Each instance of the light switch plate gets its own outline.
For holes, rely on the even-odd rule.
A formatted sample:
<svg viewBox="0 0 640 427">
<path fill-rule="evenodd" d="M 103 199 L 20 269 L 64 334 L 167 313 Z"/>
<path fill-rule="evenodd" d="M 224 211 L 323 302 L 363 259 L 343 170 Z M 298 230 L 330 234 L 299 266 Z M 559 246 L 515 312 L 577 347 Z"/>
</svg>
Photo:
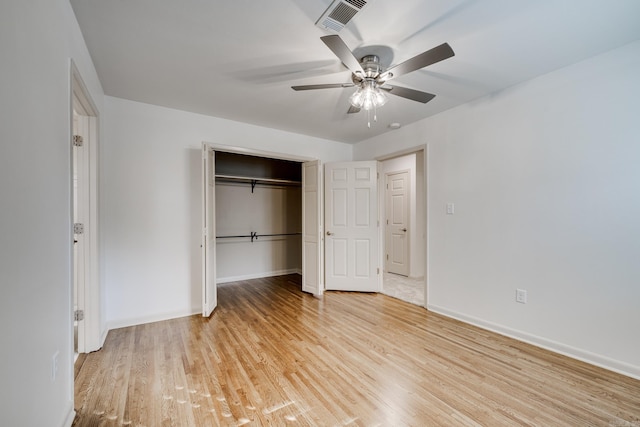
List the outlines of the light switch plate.
<svg viewBox="0 0 640 427">
<path fill-rule="evenodd" d="M 447 208 L 447 214 L 452 215 L 454 214 L 454 203 L 447 203 L 446 210 Z"/>
<path fill-rule="evenodd" d="M 525 290 L 520 289 L 516 289 L 516 302 L 525 304 L 526 302 L 527 304 L 527 291 Z"/>
</svg>

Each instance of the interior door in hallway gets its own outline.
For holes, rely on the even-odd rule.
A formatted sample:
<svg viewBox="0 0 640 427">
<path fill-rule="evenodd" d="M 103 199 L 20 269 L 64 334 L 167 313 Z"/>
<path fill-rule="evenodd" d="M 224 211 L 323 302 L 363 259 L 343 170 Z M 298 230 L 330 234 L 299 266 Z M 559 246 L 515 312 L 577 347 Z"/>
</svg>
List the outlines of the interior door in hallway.
<svg viewBox="0 0 640 427">
<path fill-rule="evenodd" d="M 409 253 L 410 249 L 409 240 L 409 199 L 410 195 L 409 188 L 409 173 L 406 171 L 386 173 L 386 217 L 385 226 L 386 230 L 385 239 L 385 270 L 390 273 L 399 274 L 405 276 L 409 276 Z"/>
<path fill-rule="evenodd" d="M 377 183 L 377 161 L 363 161 L 361 162 L 352 162 L 330 163 L 325 165 L 325 281 L 327 290 L 336 290 L 370 292 L 379 292 L 378 238 Z"/>
</svg>

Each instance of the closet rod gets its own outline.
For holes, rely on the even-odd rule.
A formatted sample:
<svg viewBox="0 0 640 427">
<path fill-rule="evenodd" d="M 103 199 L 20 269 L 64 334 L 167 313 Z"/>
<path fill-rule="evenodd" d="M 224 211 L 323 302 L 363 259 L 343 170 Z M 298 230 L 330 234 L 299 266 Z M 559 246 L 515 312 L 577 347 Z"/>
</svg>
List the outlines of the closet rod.
<svg viewBox="0 0 640 427">
<path fill-rule="evenodd" d="M 261 178 L 253 177 L 238 176 L 228 175 L 224 175 L 216 174 L 215 176 L 216 180 L 232 182 L 245 182 L 251 184 L 251 192 L 253 193 L 255 188 L 257 184 L 266 185 L 281 186 L 279 185 L 288 186 L 301 186 L 301 181 L 296 181 L 284 179 Z"/>
<path fill-rule="evenodd" d="M 302 233 L 301 232 L 291 233 L 286 233 L 264 234 L 259 234 L 256 232 L 251 232 L 251 234 L 249 235 L 240 235 L 220 236 L 216 236 L 217 240 L 219 238 L 251 238 L 251 242 L 252 242 L 259 237 L 268 237 L 285 236 L 302 235 Z"/>
</svg>

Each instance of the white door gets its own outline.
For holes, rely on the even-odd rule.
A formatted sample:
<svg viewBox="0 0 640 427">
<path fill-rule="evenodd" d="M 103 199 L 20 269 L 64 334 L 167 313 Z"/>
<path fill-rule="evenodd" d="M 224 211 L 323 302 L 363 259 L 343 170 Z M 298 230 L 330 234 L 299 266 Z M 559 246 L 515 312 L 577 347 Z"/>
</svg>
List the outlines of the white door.
<svg viewBox="0 0 640 427">
<path fill-rule="evenodd" d="M 409 276 L 409 205 L 409 175 L 407 171 L 391 173 L 386 175 L 386 224 L 385 244 L 386 254 L 385 258 L 386 270 L 388 272 L 405 276 Z"/>
<path fill-rule="evenodd" d="M 70 134 L 82 136 L 82 146 L 74 146 L 75 156 L 73 168 L 74 182 L 77 177 L 77 185 L 74 189 L 74 223 L 83 223 L 83 233 L 74 234 L 75 245 L 74 264 L 77 286 L 74 290 L 74 304 L 85 319 L 77 322 L 77 350 L 83 354 L 100 349 L 102 344 L 103 325 L 101 321 L 101 295 L 99 283 L 99 262 L 100 256 L 98 236 L 98 207 L 99 203 L 98 180 L 99 114 L 73 61 L 70 62 L 70 83 L 71 108 L 70 113 L 73 120 Z M 74 144 L 80 144 L 80 138 L 73 138 Z"/>
<path fill-rule="evenodd" d="M 85 288 L 86 276 L 85 272 L 86 236 L 83 230 L 76 229 L 75 224 L 85 224 L 88 204 L 87 196 L 88 192 L 87 180 L 88 152 L 80 138 L 84 141 L 87 137 L 87 122 L 86 117 L 81 116 L 73 109 L 73 133 L 74 139 L 72 151 L 73 195 L 73 222 L 74 226 L 73 235 L 74 242 L 73 246 L 74 264 L 73 274 L 74 290 L 74 353 L 85 353 L 85 320 L 75 320 L 75 313 L 84 312 L 85 308 Z M 74 106 L 79 102 L 73 97 Z"/>
<path fill-rule="evenodd" d="M 216 248 L 215 217 L 215 151 L 207 144 L 203 142 L 202 149 L 202 175 L 203 181 L 202 204 L 203 208 L 202 223 L 203 228 L 201 249 L 202 255 L 202 294 L 203 308 L 202 313 L 204 317 L 209 317 L 217 305 L 216 268 L 216 256 L 215 252 Z"/>
<path fill-rule="evenodd" d="M 377 192 L 377 162 L 373 161 L 332 163 L 325 165 L 325 284 L 326 290 L 336 290 L 374 292 L 379 290 Z"/>
<path fill-rule="evenodd" d="M 319 161 L 303 162 L 302 169 L 302 199 L 303 209 L 302 228 L 303 232 L 302 265 L 302 291 L 310 293 L 318 296 L 323 293 L 322 274 L 322 223 L 321 208 L 322 204 L 321 181 L 321 164 Z"/>
</svg>

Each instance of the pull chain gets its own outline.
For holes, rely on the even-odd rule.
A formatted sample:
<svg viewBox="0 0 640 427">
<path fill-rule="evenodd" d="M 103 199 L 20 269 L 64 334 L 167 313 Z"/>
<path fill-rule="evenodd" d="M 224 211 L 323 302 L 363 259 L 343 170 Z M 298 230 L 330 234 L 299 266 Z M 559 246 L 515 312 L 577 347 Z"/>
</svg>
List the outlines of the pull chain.
<svg viewBox="0 0 640 427">
<path fill-rule="evenodd" d="M 367 112 L 367 122 L 368 128 L 371 128 L 371 116 L 370 118 L 371 109 L 368 109 Z M 373 108 L 374 114 L 373 122 L 377 122 L 377 109 L 375 105 L 374 106 Z"/>
</svg>

